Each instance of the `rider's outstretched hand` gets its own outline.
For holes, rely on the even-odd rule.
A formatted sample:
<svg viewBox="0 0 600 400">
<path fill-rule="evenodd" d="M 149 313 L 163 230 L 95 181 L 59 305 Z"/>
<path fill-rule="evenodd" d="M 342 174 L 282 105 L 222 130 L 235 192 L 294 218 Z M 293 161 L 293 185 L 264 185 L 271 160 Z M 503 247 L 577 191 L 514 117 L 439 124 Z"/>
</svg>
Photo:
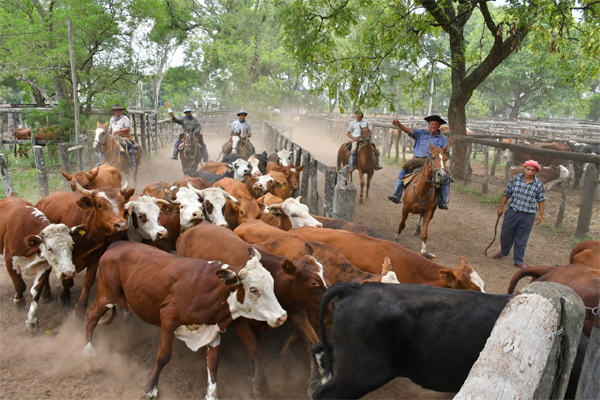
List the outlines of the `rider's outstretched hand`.
<svg viewBox="0 0 600 400">
<path fill-rule="evenodd" d="M 169 103 L 170 102 L 165 102 L 165 105 L 168 109 L 171 108 L 171 107 Z"/>
</svg>

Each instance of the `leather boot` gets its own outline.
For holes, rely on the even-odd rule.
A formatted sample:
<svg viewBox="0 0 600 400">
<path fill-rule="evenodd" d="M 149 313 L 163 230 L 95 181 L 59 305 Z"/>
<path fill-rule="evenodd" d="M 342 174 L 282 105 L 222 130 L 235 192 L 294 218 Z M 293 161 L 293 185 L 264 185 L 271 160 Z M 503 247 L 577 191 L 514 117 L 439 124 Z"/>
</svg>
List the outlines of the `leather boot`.
<svg viewBox="0 0 600 400">
<path fill-rule="evenodd" d="M 383 168 L 380 165 L 380 156 L 378 153 L 376 156 L 376 165 L 374 169 L 376 170 L 380 170 Z"/>
<path fill-rule="evenodd" d="M 201 150 L 203 159 L 203 163 L 204 161 L 205 163 L 209 161 L 209 157 L 208 153 L 207 148 L 203 147 Z"/>
<path fill-rule="evenodd" d="M 356 156 L 355 155 L 351 153 L 348 164 L 349 168 L 349 172 L 352 172 L 355 168 L 354 169 L 355 160 Z"/>
<path fill-rule="evenodd" d="M 395 188 L 393 195 L 389 196 L 388 197 L 389 200 L 397 204 L 399 204 L 401 200 L 403 193 L 405 187 L 401 179 L 399 179 Z"/>
<path fill-rule="evenodd" d="M 175 147 L 173 151 L 173 155 L 172 155 L 171 159 L 176 160 L 178 159 L 178 151 L 179 151 L 178 147 Z"/>
</svg>

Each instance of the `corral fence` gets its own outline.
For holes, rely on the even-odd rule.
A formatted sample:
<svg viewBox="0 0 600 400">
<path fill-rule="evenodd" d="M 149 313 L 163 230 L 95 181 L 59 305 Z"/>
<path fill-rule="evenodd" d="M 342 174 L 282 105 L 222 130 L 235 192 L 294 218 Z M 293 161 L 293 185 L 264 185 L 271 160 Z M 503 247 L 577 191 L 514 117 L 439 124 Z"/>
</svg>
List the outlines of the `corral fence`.
<svg viewBox="0 0 600 400">
<path fill-rule="evenodd" d="M 353 185 L 337 171 L 336 167 L 329 166 L 315 158 L 310 152 L 298 145 L 282 134 L 282 131 L 292 132 L 292 127 L 286 127 L 280 124 L 269 121 L 263 121 L 263 141 L 269 152 L 284 149 L 290 149 L 294 154 L 294 166 L 304 165 L 304 170 L 301 176 L 300 188 L 299 190 L 302 197 L 302 202 L 308 206 L 311 213 L 353 222 L 356 191 Z M 320 191 L 319 174 L 324 176 L 323 192 Z"/>
<path fill-rule="evenodd" d="M 567 196 L 581 196 L 577 225 L 574 232 L 577 237 L 587 235 L 593 216 L 593 206 L 598 194 L 598 183 L 600 156 L 592 154 L 585 154 L 533 148 L 524 146 L 522 142 L 566 142 L 572 139 L 580 143 L 595 144 L 600 143 L 600 125 L 587 122 L 525 121 L 469 121 L 467 127 L 471 134 L 464 136 L 452 136 L 451 132 L 446 134 L 449 138 L 451 144 L 458 140 L 469 142 L 465 160 L 458 160 L 454 157 L 450 157 L 450 168 L 466 164 L 469 172 L 462 183 L 465 187 L 473 180 L 473 171 L 471 161 L 482 155 L 484 169 L 480 193 L 489 195 L 491 178 L 501 179 L 504 185 L 511 177 L 512 156 L 510 153 L 504 167 L 504 176 L 500 178 L 498 171 L 501 167 L 503 150 L 522 151 L 537 155 L 554 157 L 574 162 L 587 163 L 582 193 L 567 190 L 573 181 L 571 176 L 563 184 L 561 197 L 558 203 L 554 225 L 555 229 L 562 228 L 567 204 Z M 387 117 L 383 116 L 365 117 L 373 125 L 373 138 L 382 155 L 395 163 L 404 162 L 411 158 L 414 141 L 406 134 L 390 123 L 396 118 L 403 124 L 412 128 L 426 129 L 426 125 L 421 118 L 402 116 Z M 311 114 L 300 116 L 301 124 L 316 132 L 325 134 L 340 143 L 348 140 L 346 135 L 349 124 L 354 118 L 350 116 L 344 118 L 337 116 Z M 547 201 L 546 211 L 549 205 Z"/>
</svg>

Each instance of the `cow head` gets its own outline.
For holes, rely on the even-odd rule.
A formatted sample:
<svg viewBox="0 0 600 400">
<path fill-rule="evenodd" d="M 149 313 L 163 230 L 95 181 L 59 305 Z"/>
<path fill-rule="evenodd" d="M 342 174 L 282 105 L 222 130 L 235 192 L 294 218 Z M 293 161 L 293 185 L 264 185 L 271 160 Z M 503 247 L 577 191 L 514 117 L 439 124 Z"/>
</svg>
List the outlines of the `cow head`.
<svg viewBox="0 0 600 400">
<path fill-rule="evenodd" d="M 177 191 L 175 203 L 179 205 L 179 209 L 181 230 L 182 234 L 187 229 L 192 227 L 201 222 L 204 218 L 202 204 L 197 194 L 194 190 L 187 187 L 182 187 Z"/>
<path fill-rule="evenodd" d="M 288 198 L 282 204 L 274 204 L 270 206 L 270 210 L 281 210 L 289 218 L 293 228 L 299 228 L 305 226 L 309 226 L 323 228 L 323 224 L 310 215 L 308 207 L 300 202 L 302 197 L 298 196 L 296 199 L 292 198 Z"/>
<path fill-rule="evenodd" d="M 127 223 L 124 218 L 124 204 L 133 194 L 134 189 L 128 190 L 124 187 L 120 189 L 116 188 L 108 187 L 92 190 L 85 189 L 77 182 L 75 182 L 76 188 L 83 196 L 79 198 L 76 204 L 81 208 L 88 211 L 92 214 L 90 218 L 90 227 L 97 228 L 107 236 L 117 232 L 121 232 L 127 230 Z"/>
<path fill-rule="evenodd" d="M 170 204 L 166 201 L 161 199 L 157 199 L 146 195 L 142 195 L 138 199 L 128 202 L 125 207 L 128 215 L 128 237 L 130 241 L 140 242 L 144 239 L 153 241 L 166 238 L 168 235 L 167 231 L 159 222 L 160 210 L 159 203 Z"/>
<path fill-rule="evenodd" d="M 288 166 L 292 165 L 293 161 L 292 163 L 293 154 L 290 150 L 284 149 L 277 151 L 276 153 L 278 157 L 278 164 L 282 166 Z"/>
<path fill-rule="evenodd" d="M 306 242 L 306 255 L 290 266 L 283 263 L 282 268 L 286 273 L 294 276 L 294 281 L 292 285 L 292 296 L 297 300 L 299 300 L 305 309 L 316 312 L 319 308 L 322 297 L 326 290 L 332 286 L 329 273 L 320 262 L 313 257 L 313 249 L 310 243 Z"/>
<path fill-rule="evenodd" d="M 234 161 L 231 165 L 233 169 L 234 175 L 234 179 L 238 180 L 239 181 L 244 181 L 244 179 L 250 176 L 251 169 L 248 161 L 241 159 L 239 159 Z"/>
<path fill-rule="evenodd" d="M 299 176 L 300 172 L 304 170 L 304 166 L 302 165 L 296 167 L 292 165 L 293 166 L 284 167 L 283 171 L 287 177 L 288 182 L 292 190 L 297 190 L 299 187 Z"/>
<path fill-rule="evenodd" d="M 196 193 L 200 198 L 206 214 L 206 220 L 215 225 L 228 227 L 228 225 L 223 212 L 227 199 L 231 200 L 234 203 L 238 203 L 238 200 L 221 188 L 209 188 L 201 190 L 196 189 L 188 183 L 188 187 Z"/>
<path fill-rule="evenodd" d="M 446 268 L 440 270 L 439 275 L 442 280 L 445 281 L 448 287 L 455 289 L 479 291 L 485 293 L 485 285 L 482 279 L 467 262 L 464 257 L 459 257 L 459 268 L 457 269 Z"/>
<path fill-rule="evenodd" d="M 229 227 L 233 229 L 238 226 L 250 220 L 260 219 L 262 211 L 256 199 L 249 196 L 238 197 L 238 203 L 228 203 L 226 206 L 226 218 L 229 224 Z"/>
<path fill-rule="evenodd" d="M 69 181 L 71 185 L 72 191 L 76 192 L 77 191 L 76 187 L 75 182 L 79 183 L 82 188 L 89 189 L 93 186 L 92 182 L 97 176 L 99 171 L 99 167 L 96 167 L 91 170 L 87 172 L 78 171 L 71 175 L 61 169 L 61 174 Z"/>
<path fill-rule="evenodd" d="M 256 177 L 262 176 L 262 172 L 261 172 L 259 167 L 260 161 L 255 155 L 251 155 L 248 159 L 251 169 L 251 176 Z"/>
<path fill-rule="evenodd" d="M 76 273 L 76 268 L 72 260 L 73 241 L 69 228 L 63 224 L 50 224 L 43 229 L 39 235 L 30 235 L 25 238 L 26 244 L 29 248 L 38 252 L 41 257 L 45 259 L 55 272 L 58 279 L 60 280 L 74 277 Z M 25 270 L 26 275 L 34 275 L 39 271 L 29 271 Z"/>
<path fill-rule="evenodd" d="M 268 192 L 272 191 L 275 185 L 275 181 L 273 177 L 269 175 L 265 175 L 254 178 L 254 184 L 253 186 L 254 196 L 258 198 L 264 196 Z"/>
<path fill-rule="evenodd" d="M 277 327 L 282 325 L 287 319 L 287 313 L 281 306 L 277 300 L 274 293 L 274 280 L 269 271 L 264 268 L 260 262 L 261 256 L 259 252 L 254 248 L 250 248 L 250 257 L 245 266 L 241 269 L 237 275 L 232 271 L 224 268 L 215 272 L 226 284 L 233 284 L 241 286 L 229 296 L 228 301 L 229 307 L 233 318 L 243 317 L 260 321 L 265 321 L 272 327 Z"/>
</svg>

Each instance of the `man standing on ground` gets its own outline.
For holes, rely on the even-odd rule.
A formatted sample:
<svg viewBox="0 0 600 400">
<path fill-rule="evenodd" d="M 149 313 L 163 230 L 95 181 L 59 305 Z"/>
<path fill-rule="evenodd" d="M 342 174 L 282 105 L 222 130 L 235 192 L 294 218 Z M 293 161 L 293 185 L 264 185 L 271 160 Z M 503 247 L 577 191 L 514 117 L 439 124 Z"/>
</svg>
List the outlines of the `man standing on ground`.
<svg viewBox="0 0 600 400">
<path fill-rule="evenodd" d="M 423 165 L 426 159 L 431 153 L 429 144 L 431 143 L 434 148 L 440 147 L 442 148 L 448 145 L 448 139 L 440 132 L 440 126 L 447 122 L 437 115 L 433 115 L 424 118 L 428 123 L 428 129 L 413 129 L 400 123 L 397 119 L 391 123 L 398 127 L 416 141 L 413 150 L 414 158 L 406 162 L 400 171 L 393 195 L 387 197 L 389 200 L 397 204 L 400 203 L 404 189 L 403 180 L 408 171 L 408 167 L 417 163 Z M 450 176 L 442 183 L 442 187 L 437 199 L 439 209 L 448 209 L 448 205 Z"/>
<path fill-rule="evenodd" d="M 545 188 L 541 181 L 534 175 L 542 170 L 540 166 L 534 159 L 524 162 L 524 173 L 516 175 L 510 179 L 504 191 L 500 206 L 497 212 L 499 218 L 503 213 L 504 207 L 507 202 L 509 207 L 505 214 L 501 232 L 501 251 L 492 257 L 497 259 L 507 256 L 514 243 L 513 255 L 514 265 L 519 268 L 526 268 L 524 261 L 525 251 L 534 222 L 537 226 L 542 222 L 546 197 Z M 536 213 L 539 208 L 539 213 L 536 219 Z"/>
</svg>

